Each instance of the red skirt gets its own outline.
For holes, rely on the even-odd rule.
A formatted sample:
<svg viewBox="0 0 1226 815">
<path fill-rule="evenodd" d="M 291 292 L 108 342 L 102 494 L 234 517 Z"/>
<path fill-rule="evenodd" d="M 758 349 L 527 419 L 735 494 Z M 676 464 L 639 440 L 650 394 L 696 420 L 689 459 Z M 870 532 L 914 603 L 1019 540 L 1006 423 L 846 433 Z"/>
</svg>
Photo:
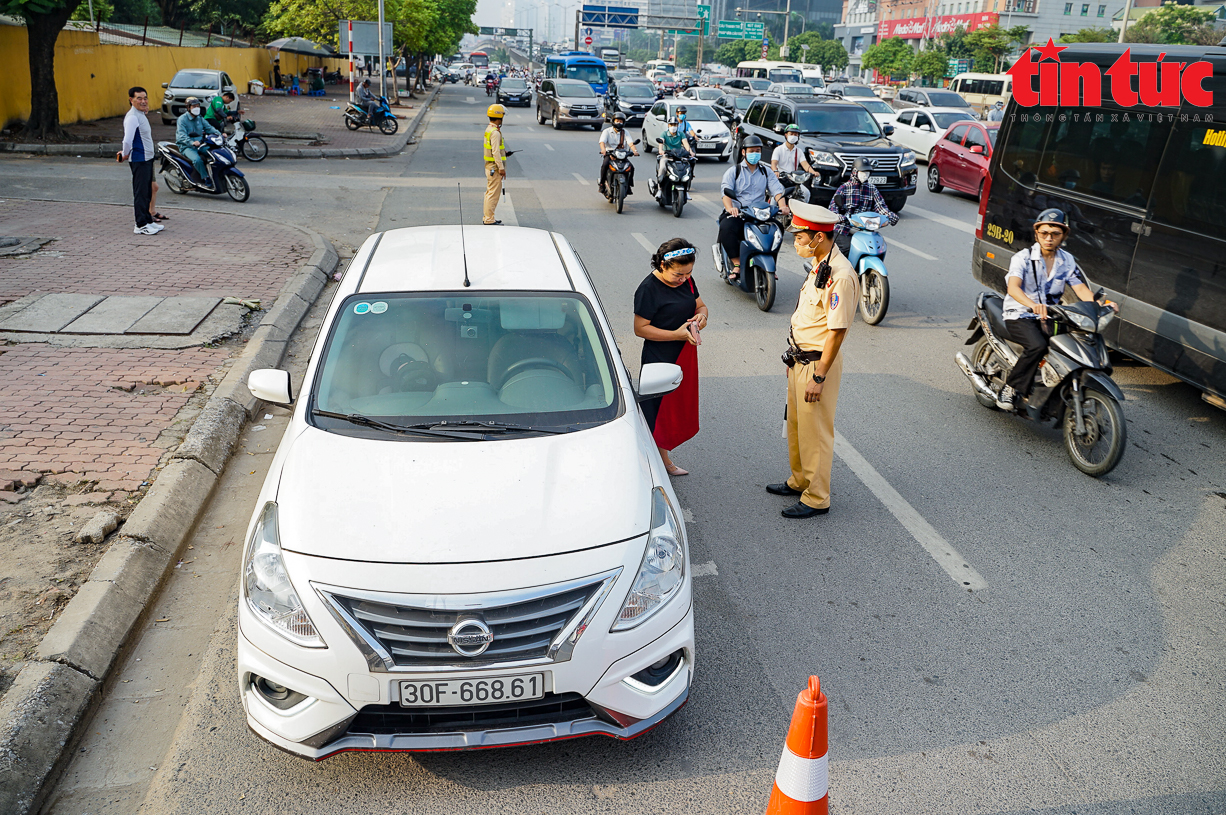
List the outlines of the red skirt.
<svg viewBox="0 0 1226 815">
<path fill-rule="evenodd" d="M 653 433 L 657 446 L 666 450 L 672 450 L 692 438 L 699 431 L 699 405 L 697 351 L 695 346 L 687 342 L 676 360 L 683 372 L 682 382 L 678 388 L 662 397 Z"/>
</svg>

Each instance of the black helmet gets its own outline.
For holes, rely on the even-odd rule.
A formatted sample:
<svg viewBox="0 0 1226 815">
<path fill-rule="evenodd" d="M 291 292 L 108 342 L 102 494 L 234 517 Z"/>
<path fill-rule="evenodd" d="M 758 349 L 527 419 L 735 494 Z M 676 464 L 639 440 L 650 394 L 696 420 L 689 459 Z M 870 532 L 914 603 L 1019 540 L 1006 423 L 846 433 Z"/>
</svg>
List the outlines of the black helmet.
<svg viewBox="0 0 1226 815">
<path fill-rule="evenodd" d="M 1033 225 L 1036 228 L 1043 224 L 1048 224 L 1059 227 L 1066 233 L 1070 230 L 1066 214 L 1063 210 L 1056 208 L 1050 208 L 1042 211 L 1037 217 Z"/>
<path fill-rule="evenodd" d="M 752 148 L 763 148 L 763 141 L 757 135 L 750 135 L 742 141 L 742 150 L 746 150 Z"/>
<path fill-rule="evenodd" d="M 624 113 L 620 111 L 613 112 L 612 119 L 615 122 L 620 121 L 624 122 L 626 118 Z"/>
<path fill-rule="evenodd" d="M 681 105 L 676 108 L 676 113 L 681 114 L 688 113 L 686 105 Z"/>
<path fill-rule="evenodd" d="M 864 171 L 871 172 L 873 168 L 872 162 L 867 157 L 858 157 L 853 164 L 853 172 L 859 172 Z"/>
</svg>

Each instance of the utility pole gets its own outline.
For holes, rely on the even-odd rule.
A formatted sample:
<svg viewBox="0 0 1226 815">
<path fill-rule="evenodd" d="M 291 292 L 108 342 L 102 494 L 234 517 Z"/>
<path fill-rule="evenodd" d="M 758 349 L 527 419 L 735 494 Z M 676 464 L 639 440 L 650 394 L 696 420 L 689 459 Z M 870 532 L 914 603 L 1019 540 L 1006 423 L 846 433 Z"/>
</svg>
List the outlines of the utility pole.
<svg viewBox="0 0 1226 815">
<path fill-rule="evenodd" d="M 782 59 L 788 59 L 790 54 L 790 49 L 787 44 L 789 31 L 790 17 L 790 8 L 791 0 L 787 0 L 785 15 L 785 21 L 783 39 L 780 51 L 780 55 Z"/>
<path fill-rule="evenodd" d="M 378 36 L 379 58 L 379 67 L 381 80 L 380 87 L 381 96 L 386 97 L 386 74 L 384 32 L 384 0 L 378 0 Z"/>
<path fill-rule="evenodd" d="M 1132 0 L 1126 0 L 1126 3 L 1123 16 L 1121 28 L 1118 40 L 1119 44 L 1125 42 L 1125 35 L 1128 25 L 1132 4 Z"/>
</svg>

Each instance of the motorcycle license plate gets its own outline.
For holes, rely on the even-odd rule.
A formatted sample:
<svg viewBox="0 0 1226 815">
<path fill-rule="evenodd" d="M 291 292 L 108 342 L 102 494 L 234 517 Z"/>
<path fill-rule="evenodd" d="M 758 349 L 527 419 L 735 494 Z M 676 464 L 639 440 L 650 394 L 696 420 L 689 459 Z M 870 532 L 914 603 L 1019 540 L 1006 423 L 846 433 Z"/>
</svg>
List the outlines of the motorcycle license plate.
<svg viewBox="0 0 1226 815">
<path fill-rule="evenodd" d="M 495 704 L 544 698 L 544 673 L 512 675 L 439 681 L 400 681 L 400 703 L 402 707 L 432 706 L 437 707 Z"/>
<path fill-rule="evenodd" d="M 886 176 L 870 176 L 869 182 L 874 185 L 882 185 L 886 184 L 888 180 Z"/>
</svg>

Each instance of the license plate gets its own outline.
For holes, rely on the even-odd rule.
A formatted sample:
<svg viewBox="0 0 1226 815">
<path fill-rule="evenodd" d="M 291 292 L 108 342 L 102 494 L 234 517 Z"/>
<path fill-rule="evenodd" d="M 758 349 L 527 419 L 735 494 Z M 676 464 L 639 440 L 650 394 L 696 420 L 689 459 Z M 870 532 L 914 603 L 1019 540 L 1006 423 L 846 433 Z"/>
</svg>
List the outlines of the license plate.
<svg viewBox="0 0 1226 815">
<path fill-rule="evenodd" d="M 875 185 L 882 185 L 887 183 L 888 179 L 886 176 L 870 176 L 869 182 Z"/>
<path fill-rule="evenodd" d="M 462 679 L 421 681 L 400 680 L 400 703 L 402 707 L 455 706 L 494 704 L 540 699 L 544 694 L 544 673 Z"/>
</svg>

